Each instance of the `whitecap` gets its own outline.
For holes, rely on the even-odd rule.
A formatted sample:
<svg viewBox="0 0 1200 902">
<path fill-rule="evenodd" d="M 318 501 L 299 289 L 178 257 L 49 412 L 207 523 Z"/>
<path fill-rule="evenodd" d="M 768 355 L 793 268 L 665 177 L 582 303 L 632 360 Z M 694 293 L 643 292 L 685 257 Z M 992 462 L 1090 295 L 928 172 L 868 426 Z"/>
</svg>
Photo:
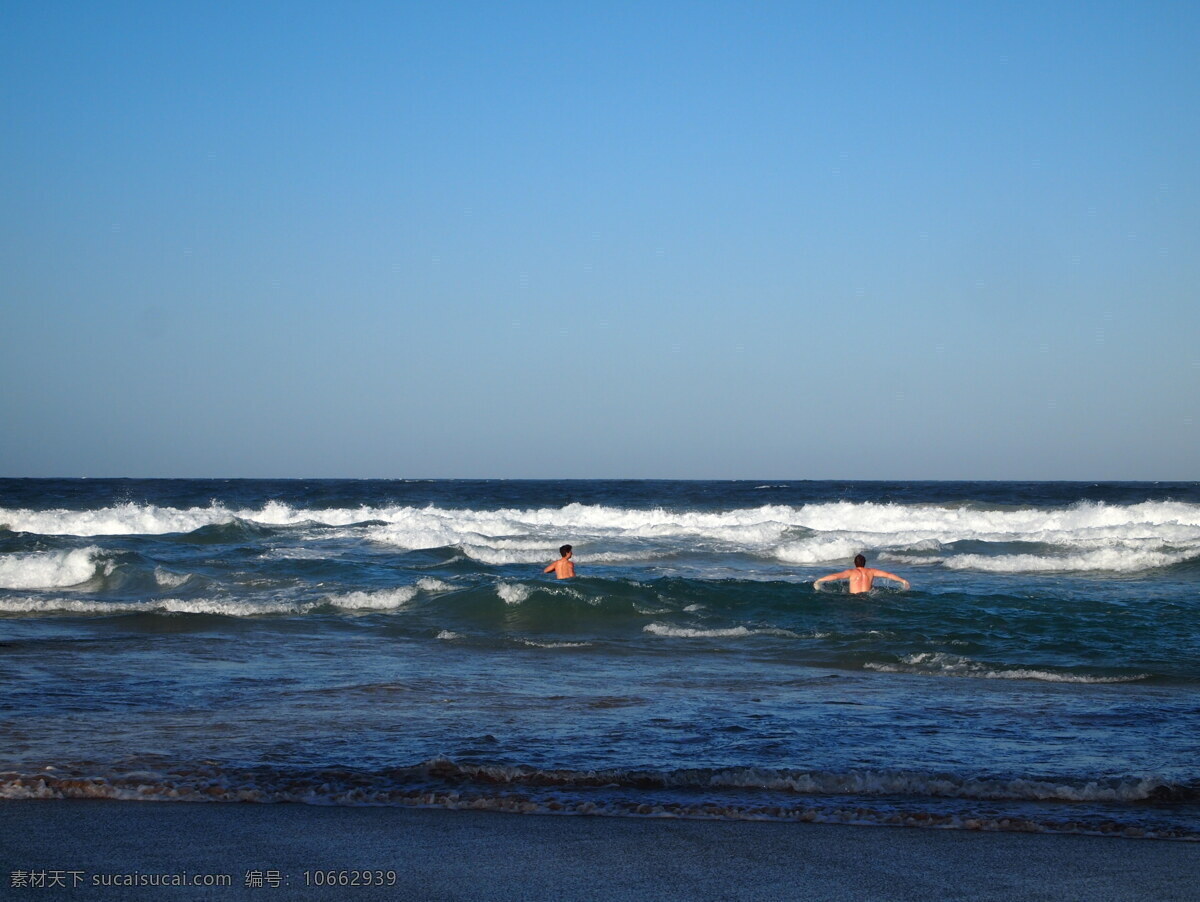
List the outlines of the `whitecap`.
<svg viewBox="0 0 1200 902">
<path fill-rule="evenodd" d="M 517 583 L 501 583 L 496 586 L 498 596 L 508 604 L 518 604 L 528 599 L 532 592 L 530 587 Z"/>
<path fill-rule="evenodd" d="M 78 585 L 88 580 L 95 574 L 101 549 L 95 546 L 65 551 L 19 553 L 0 555 L 0 589 L 30 589 L 61 588 Z"/>
<path fill-rule="evenodd" d="M 1119 572 L 1131 572 L 1170 566 L 1200 556 L 1200 549 L 1190 551 L 1168 552 L 1144 549 L 1112 547 L 1071 555 L 1047 555 L 1021 554 L 992 556 L 969 554 L 947 557 L 942 564 L 949 569 L 1007 573 L 1100 571 Z"/>
<path fill-rule="evenodd" d="M 156 582 L 160 587 L 170 589 L 178 588 L 190 578 L 190 574 L 180 574 L 171 572 L 160 567 L 156 567 L 154 574 Z"/>
<path fill-rule="evenodd" d="M 1150 674 L 1139 674 L 1124 676 L 1105 676 L 1058 672 L 1018 667 L 1004 667 L 982 663 L 966 657 L 937 652 L 939 653 L 920 653 L 903 657 L 899 663 L 866 662 L 863 669 L 889 673 L 903 673 L 961 677 L 984 679 L 1031 680 L 1050 682 L 1096 684 L 1133 682 L 1148 678 Z"/>
<path fill-rule="evenodd" d="M 404 586 L 404 587 L 382 590 L 372 592 L 360 591 L 339 595 L 329 596 L 328 600 L 331 605 L 347 610 L 384 610 L 402 607 L 412 601 L 419 594 L 416 586 Z"/>
<path fill-rule="evenodd" d="M 744 637 L 764 635 L 794 638 L 799 638 L 798 634 L 787 630 L 779 629 L 752 629 L 742 626 L 706 629 L 672 626 L 664 623 L 654 622 L 643 627 L 643 631 L 658 636 L 681 638 L 711 638 Z"/>
<path fill-rule="evenodd" d="M 454 590 L 454 586 L 442 580 L 432 577 L 424 577 L 418 580 L 416 586 L 423 591 L 433 593 L 442 593 Z"/>
</svg>

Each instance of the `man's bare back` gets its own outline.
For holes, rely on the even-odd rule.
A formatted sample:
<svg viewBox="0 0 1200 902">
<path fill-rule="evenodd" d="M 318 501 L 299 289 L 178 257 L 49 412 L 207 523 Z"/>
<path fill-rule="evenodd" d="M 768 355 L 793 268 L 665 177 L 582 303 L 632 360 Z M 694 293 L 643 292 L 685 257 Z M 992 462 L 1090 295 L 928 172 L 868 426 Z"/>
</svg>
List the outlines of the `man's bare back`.
<svg viewBox="0 0 1200 902">
<path fill-rule="evenodd" d="M 893 580 L 900 583 L 905 590 L 910 589 L 910 584 L 907 580 L 885 571 L 865 566 L 865 558 L 861 554 L 855 558 L 856 567 L 851 569 L 824 576 L 815 581 L 813 585 L 813 589 L 820 589 L 822 583 L 845 579 L 849 581 L 849 594 L 860 594 L 869 591 L 872 587 L 874 579 L 880 578 Z"/>
<path fill-rule="evenodd" d="M 576 575 L 574 565 L 571 560 L 573 553 L 572 549 L 570 545 L 564 545 L 560 550 L 561 558 L 544 568 L 544 573 L 554 571 L 557 579 L 565 579 L 574 577 Z"/>
</svg>

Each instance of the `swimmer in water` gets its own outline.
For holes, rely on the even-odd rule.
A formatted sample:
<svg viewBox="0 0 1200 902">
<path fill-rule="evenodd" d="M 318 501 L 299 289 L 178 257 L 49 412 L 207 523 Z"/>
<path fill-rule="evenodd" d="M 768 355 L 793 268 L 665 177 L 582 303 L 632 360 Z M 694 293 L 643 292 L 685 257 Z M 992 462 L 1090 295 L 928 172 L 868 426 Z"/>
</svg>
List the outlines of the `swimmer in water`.
<svg viewBox="0 0 1200 902">
<path fill-rule="evenodd" d="M 910 583 L 906 580 L 888 572 L 873 568 L 866 567 L 866 560 L 863 554 L 858 554 L 854 559 L 854 569 L 847 570 L 821 577 L 814 582 L 813 586 L 814 590 L 819 590 L 822 584 L 829 581 L 849 580 L 849 594 L 858 594 L 868 592 L 872 587 L 874 579 L 881 578 L 893 580 L 901 584 L 904 590 L 910 589 Z"/>
<path fill-rule="evenodd" d="M 567 579 L 576 576 L 574 565 L 571 560 L 573 553 L 571 544 L 565 544 L 559 548 L 561 558 L 545 567 L 543 572 L 548 573 L 554 571 L 557 579 Z"/>
</svg>

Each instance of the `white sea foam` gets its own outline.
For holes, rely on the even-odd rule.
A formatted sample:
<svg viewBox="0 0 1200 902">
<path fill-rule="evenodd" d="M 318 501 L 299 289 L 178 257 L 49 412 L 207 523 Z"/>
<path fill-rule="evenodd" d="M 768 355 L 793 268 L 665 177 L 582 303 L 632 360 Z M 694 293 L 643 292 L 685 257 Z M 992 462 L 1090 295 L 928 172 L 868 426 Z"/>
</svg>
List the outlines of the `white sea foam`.
<svg viewBox="0 0 1200 902">
<path fill-rule="evenodd" d="M 306 601 L 284 598 L 246 600 L 218 596 L 209 598 L 155 598 L 134 602 L 119 602 L 58 597 L 16 597 L 0 598 L 0 612 L 15 613 L 79 613 L 100 614 L 145 613 L 215 614 L 229 616 L 252 616 L 308 613 L 327 604 L 348 611 L 365 611 L 402 609 L 422 592 L 434 594 L 453 590 L 453 586 L 441 580 L 426 577 L 414 585 L 370 591 L 359 591 L 327 595 L 323 599 Z M 156 573 L 156 579 L 161 586 L 171 582 L 181 586 L 189 577 L 161 571 Z"/>
<path fill-rule="evenodd" d="M 78 585 L 90 579 L 96 573 L 99 548 L 93 546 L 85 548 L 65 551 L 19 553 L 0 555 L 0 589 L 31 589 L 60 588 Z"/>
<path fill-rule="evenodd" d="M 904 673 L 989 679 L 1032 680 L 1051 682 L 1096 684 L 1132 682 L 1148 678 L 1148 673 L 1125 676 L 1102 676 L 1048 671 L 1026 668 L 998 667 L 978 662 L 966 657 L 941 653 L 919 653 L 903 657 L 900 663 L 865 663 L 864 668 L 880 672 L 895 673 Z"/>
<path fill-rule="evenodd" d="M 558 557 L 557 547 L 541 542 L 520 543 L 509 540 L 492 540 L 489 545 L 481 536 L 473 543 L 464 543 L 459 546 L 467 557 L 491 565 L 526 564 L 544 564 Z M 586 554 L 583 560 L 589 565 L 629 563 L 653 560 L 661 556 L 661 552 L 647 551 L 593 551 Z"/>
<path fill-rule="evenodd" d="M 441 630 L 436 637 L 439 640 L 449 641 L 462 638 L 461 634 L 448 630 Z"/>
<path fill-rule="evenodd" d="M 314 604 L 300 604 L 283 601 L 242 601 L 225 598 L 178 599 L 174 598 L 156 599 L 139 602 L 112 602 L 65 598 L 15 598 L 0 598 L 0 612 L 13 613 L 69 613 L 92 614 L 156 613 L 190 614 L 212 614 L 228 616 L 254 616 L 302 613 L 312 608 Z"/>
<path fill-rule="evenodd" d="M 943 565 L 950 569 L 964 569 L 1006 573 L 1094 571 L 1130 572 L 1169 566 L 1200 556 L 1200 549 L 1189 552 L 1168 552 L 1115 546 L 1072 555 L 1044 555 L 1022 554 L 989 556 L 973 554 L 958 555 L 944 559 Z"/>
<path fill-rule="evenodd" d="M 836 502 L 796 506 L 770 505 L 726 511 L 677 511 L 572 504 L 556 508 L 481 510 L 408 506 L 307 509 L 272 502 L 255 509 L 235 509 L 216 503 L 204 508 L 179 509 L 138 504 L 118 505 L 90 511 L 0 509 L 0 523 L 13 530 L 44 534 L 101 535 L 178 533 L 236 521 L 280 527 L 311 524 L 348 530 L 346 534 L 405 549 L 458 547 L 468 556 L 489 565 L 534 564 L 552 560 L 564 537 L 574 542 L 581 563 L 605 564 L 654 560 L 693 549 L 767 556 L 790 564 L 813 565 L 846 561 L 860 550 L 881 557 L 908 560 L 931 565 L 939 555 L 950 568 L 1045 570 L 1060 569 L 1064 557 L 1109 553 L 1101 568 L 1120 571 L 1142 569 L 1200 557 L 1200 505 L 1166 500 L 1127 505 L 1082 502 L 1063 508 L 986 509 L 955 505 Z M 1046 545 L 1046 553 L 1032 552 L 1029 559 L 1006 560 L 985 554 L 954 555 L 951 545 L 966 541 Z M 1096 565 L 1085 559 L 1068 569 L 1091 569 Z"/>
<path fill-rule="evenodd" d="M 12 530 L 45 534 L 156 534 L 191 531 L 202 526 L 227 523 L 236 519 L 267 525 L 315 524 L 337 526 L 383 521 L 367 529 L 378 540 L 416 548 L 462 543 L 474 535 L 523 543 L 528 536 L 539 537 L 538 548 L 567 531 L 630 536 L 701 536 L 763 541 L 793 527 L 826 533 L 857 532 L 886 535 L 916 533 L 965 539 L 989 534 L 1034 540 L 1047 533 L 1075 534 L 1092 529 L 1157 535 L 1167 526 L 1184 527 L 1191 536 L 1200 528 L 1200 504 L 1150 500 L 1133 506 L 1083 502 L 1064 508 L 1031 508 L 996 510 L 928 504 L 909 505 L 862 502 L 836 502 L 798 506 L 773 505 L 716 512 L 633 509 L 577 504 L 557 508 L 485 510 L 403 506 L 378 508 L 298 509 L 273 501 L 257 509 L 232 509 L 217 503 L 205 508 L 175 509 L 133 503 L 87 511 L 0 509 L 0 523 Z M 427 533 L 435 534 L 432 546 Z"/>
<path fill-rule="evenodd" d="M 179 587 L 190 578 L 190 574 L 179 574 L 168 571 L 160 567 L 156 567 L 154 573 L 157 584 L 161 587 L 169 589 L 174 589 Z"/>
<path fill-rule="evenodd" d="M 193 531 L 203 526 L 231 522 L 235 515 L 223 507 L 183 510 L 130 503 L 102 509 L 79 511 L 58 510 L 38 511 L 0 509 L 0 523 L 15 531 L 52 535 L 74 535 L 78 536 L 139 534 L 148 535 Z"/>
<path fill-rule="evenodd" d="M 301 613 L 310 609 L 315 605 L 282 601 L 237 601 L 225 598 L 197 599 L 169 599 L 154 600 L 139 610 L 148 611 L 160 611 L 179 614 L 206 614 L 241 617 Z"/>
<path fill-rule="evenodd" d="M 81 599 L 63 598 L 46 599 L 42 598 L 31 598 L 9 597 L 0 599 L 0 612 L 9 613 L 120 613 L 153 610 L 148 604 L 137 604 L 100 602 Z"/>
<path fill-rule="evenodd" d="M 839 536 L 818 536 L 781 545 L 775 549 L 775 556 L 784 563 L 801 564 L 812 564 L 832 562 L 843 562 L 852 558 L 870 543 L 861 538 L 854 538 Z"/>
<path fill-rule="evenodd" d="M 403 587 L 370 592 L 358 591 L 329 597 L 329 603 L 344 610 L 384 610 L 400 608 L 412 601 L 418 595 L 418 588 L 414 586 Z"/>
<path fill-rule="evenodd" d="M 440 593 L 454 590 L 454 586 L 444 581 L 431 577 L 423 577 L 417 581 L 417 587 L 423 591 L 431 593 Z"/>
<path fill-rule="evenodd" d="M 153 535 L 191 532 L 202 527 L 228 524 L 238 520 L 269 526 L 294 526 L 309 523 L 330 526 L 344 526 L 376 519 L 386 519 L 386 509 L 359 508 L 319 510 L 297 509 L 281 502 L 271 501 L 256 509 L 238 509 L 215 503 L 207 507 L 182 509 L 130 503 L 83 511 L 57 509 L 42 511 L 22 509 L 0 509 L 0 525 L 14 531 L 52 535 Z"/>
<path fill-rule="evenodd" d="M 116 602 L 66 598 L 13 597 L 0 599 L 0 612 L 13 613 L 68 613 L 113 615 L 130 613 L 207 614 L 237 617 L 302 614 L 320 606 L 322 602 L 303 602 L 285 599 L 259 600 L 236 599 L 218 596 L 207 598 L 158 598 L 135 602 Z M 349 608 L 355 606 L 370 608 L 385 608 L 393 605 L 386 604 L 388 593 L 352 593 L 328 601 Z M 353 599 L 354 594 L 362 594 L 362 599 Z M 409 587 L 407 591 L 415 594 L 416 590 Z M 398 590 L 397 595 L 407 590 Z"/>
<path fill-rule="evenodd" d="M 499 583 L 496 588 L 497 594 L 508 604 L 518 604 L 528 599 L 532 591 L 530 587 L 517 583 Z"/>
<path fill-rule="evenodd" d="M 933 553 L 958 541 L 1041 543 L 1071 549 L 1095 549 L 1117 540 L 1131 545 L 1128 569 L 1154 564 L 1154 557 L 1137 558 L 1143 552 L 1160 552 L 1164 541 L 1180 545 L 1179 559 L 1200 555 L 1200 505 L 1156 501 L 1126 506 L 1083 503 L 1062 509 L 983 510 L 961 507 L 837 502 L 796 507 L 769 506 L 714 513 L 637 510 L 578 505 L 549 509 L 484 512 L 435 509 L 405 509 L 385 526 L 370 528 L 372 539 L 413 548 L 435 545 L 459 545 L 469 557 L 491 564 L 536 564 L 553 557 L 555 546 L 564 534 L 575 538 L 581 559 L 597 564 L 648 560 L 704 542 L 715 550 L 771 555 L 790 564 L 814 564 L 844 561 L 867 547 L 896 560 L 906 553 Z M 612 544 L 640 540 L 647 548 L 614 549 Z M 810 535 L 788 540 L 788 531 L 808 530 Z"/>
<path fill-rule="evenodd" d="M 802 507 L 804 527 L 825 532 L 853 530 L 890 534 L 924 532 L 936 535 L 956 535 L 960 539 L 988 535 L 1032 538 L 1047 532 L 1076 533 L 1084 530 L 1141 528 L 1175 524 L 1200 528 L 1200 505 L 1182 502 L 1153 501 L 1130 505 L 1111 505 L 1083 501 L 1065 508 L 1030 508 L 995 510 L 926 504 L 912 505 L 839 502 L 809 505 Z"/>
<path fill-rule="evenodd" d="M 533 647 L 552 649 L 563 648 L 577 648 L 588 647 L 592 644 L 588 642 L 552 641 L 541 641 L 523 638 L 519 640 L 522 644 Z"/>
<path fill-rule="evenodd" d="M 672 626 L 664 623 L 654 622 L 643 627 L 643 631 L 658 636 L 681 638 L 710 638 L 743 637 L 765 635 L 794 638 L 799 638 L 798 634 L 787 630 L 777 629 L 751 629 L 744 626 L 740 626 L 729 628 L 717 628 L 707 629 Z"/>
</svg>

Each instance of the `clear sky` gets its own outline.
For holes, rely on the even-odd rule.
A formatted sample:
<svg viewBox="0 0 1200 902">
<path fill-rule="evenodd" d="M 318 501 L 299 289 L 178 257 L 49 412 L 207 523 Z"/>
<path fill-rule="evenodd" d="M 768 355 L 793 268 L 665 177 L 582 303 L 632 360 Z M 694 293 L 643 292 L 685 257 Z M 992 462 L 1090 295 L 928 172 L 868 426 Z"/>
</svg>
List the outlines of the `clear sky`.
<svg viewBox="0 0 1200 902">
<path fill-rule="evenodd" d="M 141 3 L 5 1 L 0 13 L 0 476 L 183 476 L 1197 479 L 1200 469 L 1200 4 L 1168 3 Z"/>
</svg>

